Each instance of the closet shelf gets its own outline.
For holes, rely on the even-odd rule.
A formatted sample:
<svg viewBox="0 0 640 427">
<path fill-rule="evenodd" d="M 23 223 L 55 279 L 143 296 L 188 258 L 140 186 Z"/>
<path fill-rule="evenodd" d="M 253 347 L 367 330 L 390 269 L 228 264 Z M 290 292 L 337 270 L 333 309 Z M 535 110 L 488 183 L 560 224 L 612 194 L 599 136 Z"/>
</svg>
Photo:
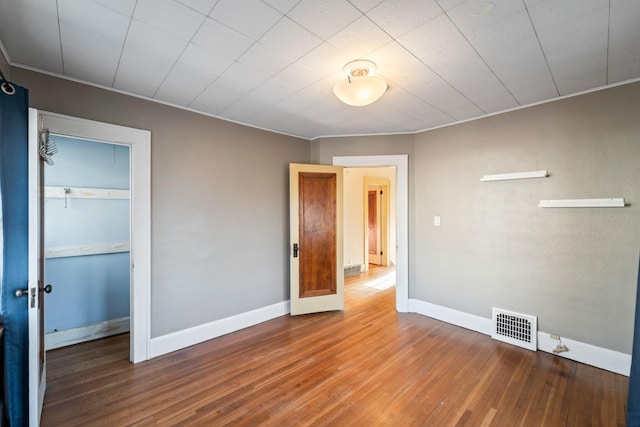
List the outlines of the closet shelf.
<svg viewBox="0 0 640 427">
<path fill-rule="evenodd" d="M 44 189 L 44 198 L 55 198 L 59 199 L 70 198 L 101 199 L 126 200 L 130 199 L 130 190 L 110 189 L 91 188 L 69 187 L 45 186 Z"/>
</svg>

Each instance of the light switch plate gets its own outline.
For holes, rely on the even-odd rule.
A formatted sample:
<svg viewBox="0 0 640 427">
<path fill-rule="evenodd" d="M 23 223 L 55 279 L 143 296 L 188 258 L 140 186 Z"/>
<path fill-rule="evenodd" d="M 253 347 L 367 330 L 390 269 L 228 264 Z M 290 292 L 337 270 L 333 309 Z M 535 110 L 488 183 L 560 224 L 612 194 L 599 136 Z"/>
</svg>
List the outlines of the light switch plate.
<svg viewBox="0 0 640 427">
<path fill-rule="evenodd" d="M 434 218 L 433 222 L 434 226 L 440 226 L 441 224 L 441 220 L 440 216 L 434 216 Z"/>
</svg>

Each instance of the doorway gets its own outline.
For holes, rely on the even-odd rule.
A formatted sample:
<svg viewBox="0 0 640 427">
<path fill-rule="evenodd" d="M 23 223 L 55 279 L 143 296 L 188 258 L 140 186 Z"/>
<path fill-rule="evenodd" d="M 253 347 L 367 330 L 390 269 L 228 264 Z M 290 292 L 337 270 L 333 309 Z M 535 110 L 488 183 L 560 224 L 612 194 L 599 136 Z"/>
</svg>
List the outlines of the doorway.
<svg viewBox="0 0 640 427">
<path fill-rule="evenodd" d="M 396 167 L 396 190 L 395 194 L 396 214 L 396 308 L 397 312 L 408 312 L 409 302 L 408 263 L 408 181 L 409 177 L 408 170 L 408 155 L 379 155 L 374 156 L 333 156 L 333 164 L 337 166 L 350 167 Z"/>
<path fill-rule="evenodd" d="M 365 171 L 377 176 L 364 176 L 365 203 L 364 210 L 365 217 L 364 252 L 366 271 L 371 264 L 379 266 L 388 266 L 396 261 L 395 246 L 395 220 L 396 216 L 395 207 L 395 186 L 395 179 L 396 171 L 394 167 L 366 168 Z"/>
<path fill-rule="evenodd" d="M 54 284 L 56 290 L 47 297 L 45 316 L 45 351 L 130 331 L 130 291 L 131 287 L 130 262 L 130 146 L 50 134 L 48 142 L 56 151 L 44 169 L 45 276 L 47 283 Z"/>
<path fill-rule="evenodd" d="M 130 250 L 129 271 L 131 284 L 130 289 L 129 316 L 130 340 L 130 361 L 135 363 L 149 359 L 150 323 L 150 221 L 150 149 L 151 135 L 148 131 L 88 120 L 47 112 L 38 112 L 40 127 L 46 129 L 52 134 L 74 138 L 113 144 L 125 147 L 130 152 L 130 203 L 129 216 Z"/>
</svg>

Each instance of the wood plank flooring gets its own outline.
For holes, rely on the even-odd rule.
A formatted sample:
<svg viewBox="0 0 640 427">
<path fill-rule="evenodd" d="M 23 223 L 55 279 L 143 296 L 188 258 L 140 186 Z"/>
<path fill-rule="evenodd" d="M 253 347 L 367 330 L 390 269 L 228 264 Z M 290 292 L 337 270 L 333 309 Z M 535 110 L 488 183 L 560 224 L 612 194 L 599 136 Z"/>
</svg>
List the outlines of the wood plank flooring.
<svg viewBox="0 0 640 427">
<path fill-rule="evenodd" d="M 396 313 L 393 280 L 387 269 L 377 268 L 366 274 L 345 279 L 345 311 L 292 317 L 286 316 L 136 365 L 128 363 L 128 335 L 117 336 L 48 352 L 48 387 L 43 410 L 42 426 L 201 426 L 308 426 L 624 426 L 628 378 L 541 352 L 533 352 L 494 341 L 489 337 L 415 314 Z"/>
</svg>

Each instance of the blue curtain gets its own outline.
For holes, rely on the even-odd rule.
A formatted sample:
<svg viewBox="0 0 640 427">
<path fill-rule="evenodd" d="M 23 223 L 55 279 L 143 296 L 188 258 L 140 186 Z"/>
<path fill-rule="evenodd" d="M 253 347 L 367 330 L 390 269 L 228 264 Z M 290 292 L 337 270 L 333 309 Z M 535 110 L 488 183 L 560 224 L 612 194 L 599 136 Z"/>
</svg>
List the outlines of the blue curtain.
<svg viewBox="0 0 640 427">
<path fill-rule="evenodd" d="M 629 387 L 627 411 L 627 427 L 636 427 L 640 426 L 640 272 L 639 270 L 636 303 L 636 309 L 632 358 L 631 372 L 629 382 Z"/>
<path fill-rule="evenodd" d="M 26 288 L 28 284 L 28 91 L 16 85 L 0 81 L 0 86 L 5 89 L 0 91 L 0 201 L 1 207 L 0 248 L 2 252 L 0 259 L 1 289 L 0 296 L 2 320 L 5 328 L 5 376 L 7 383 L 6 405 L 11 426 L 25 426 L 28 422 L 28 297 L 16 298 L 15 293 L 17 289 Z M 13 90 L 14 94 L 4 93 Z"/>
</svg>

